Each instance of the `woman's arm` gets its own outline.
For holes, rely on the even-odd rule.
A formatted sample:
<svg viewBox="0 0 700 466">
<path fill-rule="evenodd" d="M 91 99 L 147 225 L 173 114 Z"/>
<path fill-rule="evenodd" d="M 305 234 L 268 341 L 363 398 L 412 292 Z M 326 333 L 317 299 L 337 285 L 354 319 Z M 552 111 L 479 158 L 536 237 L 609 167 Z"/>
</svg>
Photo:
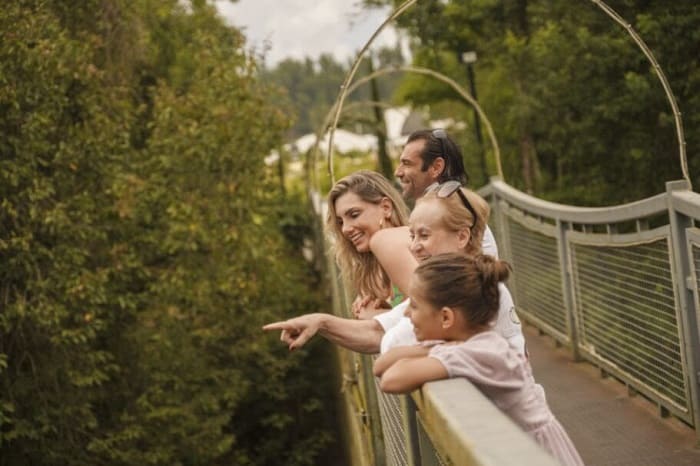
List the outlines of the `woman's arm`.
<svg viewBox="0 0 700 466">
<path fill-rule="evenodd" d="M 267 324 L 262 329 L 266 331 L 281 330 L 280 340 L 288 344 L 290 351 L 301 347 L 318 332 L 328 340 L 353 351 L 374 354 L 378 352 L 384 331 L 379 322 L 373 319 L 365 320 L 357 320 L 341 318 L 330 314 L 316 313 L 304 315 L 284 321 Z"/>
<path fill-rule="evenodd" d="M 385 371 L 381 378 L 380 385 L 381 390 L 388 393 L 408 393 L 418 388 L 427 382 L 449 378 L 449 375 L 445 367 L 439 360 L 429 357 L 422 357 L 418 358 L 402 359 L 394 364 Z"/>
<path fill-rule="evenodd" d="M 374 375 L 380 377 L 391 366 L 401 359 L 408 358 L 426 357 L 429 352 L 430 348 L 418 345 L 410 345 L 408 346 L 402 346 L 393 348 L 380 356 L 375 360 L 373 368 Z"/>
<path fill-rule="evenodd" d="M 377 259 L 393 284 L 397 286 L 404 295 L 407 295 L 408 285 L 410 278 L 418 263 L 409 250 L 410 240 L 408 227 L 397 227 L 383 229 L 378 231 L 373 234 L 370 240 L 370 249 Z"/>
</svg>

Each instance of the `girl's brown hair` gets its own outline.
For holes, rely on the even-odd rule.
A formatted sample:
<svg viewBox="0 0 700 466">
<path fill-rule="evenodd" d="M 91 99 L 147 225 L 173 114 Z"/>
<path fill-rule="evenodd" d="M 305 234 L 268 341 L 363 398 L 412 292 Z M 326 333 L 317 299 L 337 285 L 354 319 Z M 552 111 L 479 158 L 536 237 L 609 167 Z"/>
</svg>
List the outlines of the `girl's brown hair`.
<svg viewBox="0 0 700 466">
<path fill-rule="evenodd" d="M 499 295 L 498 284 L 508 278 L 510 271 L 510 265 L 506 262 L 497 260 L 491 256 L 481 254 L 470 258 L 462 254 L 450 253 L 436 255 L 420 263 L 415 272 L 421 284 L 424 297 L 430 304 L 438 309 L 449 307 L 463 312 L 471 328 L 477 328 L 488 324 L 497 316 L 499 305 Z"/>
<path fill-rule="evenodd" d="M 367 170 L 360 170 L 339 180 L 330 191 L 328 197 L 328 214 L 326 224 L 327 229 L 335 240 L 334 248 L 337 261 L 344 279 L 350 285 L 362 296 L 369 296 L 374 298 L 385 299 L 390 295 L 390 279 L 371 251 L 361 253 L 357 251 L 351 241 L 342 234 L 341 228 L 337 221 L 337 215 L 335 204 L 338 198 L 349 192 L 354 193 L 364 201 L 374 204 L 379 204 L 383 198 L 388 198 L 392 205 L 392 211 L 386 226 L 391 227 L 403 226 L 407 224 L 408 216 L 408 210 L 404 201 L 399 193 L 386 178 L 379 173 Z"/>
</svg>

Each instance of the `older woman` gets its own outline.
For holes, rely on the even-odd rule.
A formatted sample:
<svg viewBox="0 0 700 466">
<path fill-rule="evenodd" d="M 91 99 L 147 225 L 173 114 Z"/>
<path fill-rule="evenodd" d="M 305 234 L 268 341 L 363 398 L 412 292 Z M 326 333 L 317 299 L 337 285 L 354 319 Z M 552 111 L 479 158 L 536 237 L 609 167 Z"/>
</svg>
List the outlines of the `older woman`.
<svg viewBox="0 0 700 466">
<path fill-rule="evenodd" d="M 438 186 L 418 200 L 409 220 L 410 249 L 415 259 L 421 261 L 438 254 L 447 253 L 462 253 L 466 255 L 475 255 L 482 252 L 482 240 L 489 213 L 488 205 L 477 193 L 461 187 L 458 182 L 449 181 Z M 526 354 L 521 325 L 516 313 L 510 292 L 502 282 L 498 287 L 500 298 L 500 307 L 493 325 L 495 330 L 503 336 L 514 350 L 520 354 Z M 384 314 L 375 317 L 385 331 L 381 344 L 381 353 L 394 346 L 415 344 L 417 342 L 410 319 L 404 317 L 406 303 Z M 386 242 L 379 233 L 373 240 L 377 247 Z"/>
</svg>

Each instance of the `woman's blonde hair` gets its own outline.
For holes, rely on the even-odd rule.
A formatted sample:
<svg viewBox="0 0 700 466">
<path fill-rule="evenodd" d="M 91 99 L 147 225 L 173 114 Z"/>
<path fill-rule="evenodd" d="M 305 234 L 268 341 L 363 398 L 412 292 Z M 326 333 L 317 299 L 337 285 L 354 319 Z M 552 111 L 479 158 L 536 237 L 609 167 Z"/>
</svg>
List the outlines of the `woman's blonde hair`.
<svg viewBox="0 0 700 466">
<path fill-rule="evenodd" d="M 327 229 L 335 240 L 334 248 L 337 261 L 344 279 L 350 285 L 362 296 L 384 299 L 390 295 L 390 279 L 379 263 L 377 259 L 371 251 L 361 253 L 357 251 L 351 241 L 342 234 L 341 227 L 337 220 L 338 215 L 335 208 L 335 203 L 340 197 L 349 192 L 356 194 L 363 201 L 374 204 L 379 204 L 384 198 L 388 198 L 392 205 L 391 215 L 387 222 L 386 227 L 395 227 L 407 225 L 408 210 L 400 194 L 385 177 L 376 172 L 365 170 L 360 170 L 339 180 L 330 191 L 328 197 L 328 214 L 326 224 Z"/>
<path fill-rule="evenodd" d="M 433 190 L 427 193 L 416 201 L 416 206 L 420 203 L 435 199 L 442 204 L 445 209 L 445 214 L 441 219 L 444 227 L 451 231 L 458 231 L 464 229 L 470 230 L 470 237 L 469 241 L 465 247 L 464 252 L 469 255 L 474 255 L 482 253 L 482 242 L 484 233 L 490 214 L 490 208 L 487 202 L 480 196 L 476 193 L 466 188 L 460 188 L 478 216 L 475 222 L 471 212 L 467 209 L 458 193 L 454 193 L 444 198 L 438 197 L 437 190 Z"/>
</svg>

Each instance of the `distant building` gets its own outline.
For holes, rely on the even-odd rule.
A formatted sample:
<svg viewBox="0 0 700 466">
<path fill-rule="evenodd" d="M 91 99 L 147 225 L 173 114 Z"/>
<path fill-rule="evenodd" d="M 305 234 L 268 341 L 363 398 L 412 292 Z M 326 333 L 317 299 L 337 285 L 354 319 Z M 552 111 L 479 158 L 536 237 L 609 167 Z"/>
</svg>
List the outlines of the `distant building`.
<svg viewBox="0 0 700 466">
<path fill-rule="evenodd" d="M 427 121 L 425 116 L 422 112 L 403 106 L 384 110 L 384 118 L 386 126 L 388 150 L 391 157 L 397 158 L 406 142 L 408 135 L 417 130 L 425 128 L 447 128 L 464 126 L 463 123 L 455 123 L 453 119 L 431 121 Z M 359 151 L 377 153 L 377 138 L 371 134 L 359 134 L 339 128 L 334 133 L 334 149 L 341 153 L 346 153 L 354 150 Z M 301 170 L 299 156 L 308 152 L 316 142 L 316 137 L 315 133 L 309 133 L 283 146 L 284 150 L 292 155 L 293 165 L 290 169 L 294 170 L 297 164 Z M 279 161 L 279 153 L 274 149 L 265 159 L 266 165 L 271 165 Z M 320 142 L 319 149 L 323 154 L 327 154 L 329 139 L 328 132 Z"/>
</svg>

